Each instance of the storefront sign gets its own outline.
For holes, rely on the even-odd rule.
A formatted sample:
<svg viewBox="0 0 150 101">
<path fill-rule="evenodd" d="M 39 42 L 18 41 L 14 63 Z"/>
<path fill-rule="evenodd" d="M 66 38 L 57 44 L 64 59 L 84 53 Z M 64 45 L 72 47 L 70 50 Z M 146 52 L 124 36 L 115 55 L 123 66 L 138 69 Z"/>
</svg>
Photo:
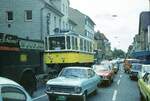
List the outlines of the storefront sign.
<svg viewBox="0 0 150 101">
<path fill-rule="evenodd" d="M 4 33 L 0 33 L 0 46 L 4 46 L 15 47 L 19 47 L 19 43 L 18 45 L 19 41 L 18 39 L 17 36 L 5 34 Z"/>
<path fill-rule="evenodd" d="M 4 33 L 0 33 L 0 51 L 19 51 L 19 41 L 17 36 L 5 34 Z"/>
<path fill-rule="evenodd" d="M 19 43 L 21 49 L 33 49 L 44 50 L 44 44 L 42 42 L 38 42 L 29 40 L 20 40 Z"/>
</svg>

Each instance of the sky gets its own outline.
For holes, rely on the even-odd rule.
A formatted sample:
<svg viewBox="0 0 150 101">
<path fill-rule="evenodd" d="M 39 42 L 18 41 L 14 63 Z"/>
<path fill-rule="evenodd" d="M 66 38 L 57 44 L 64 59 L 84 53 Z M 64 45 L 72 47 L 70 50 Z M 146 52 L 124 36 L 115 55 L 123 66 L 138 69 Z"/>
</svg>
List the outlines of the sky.
<svg viewBox="0 0 150 101">
<path fill-rule="evenodd" d="M 77 9 L 83 13 L 87 15 L 94 21 L 96 25 L 95 27 L 95 31 L 99 30 L 100 32 L 104 33 L 109 40 L 113 51 L 114 48 L 121 49 L 127 52 L 128 46 L 132 44 L 133 40 L 133 36 L 134 38 L 135 34 L 138 34 L 139 20 L 139 14 L 143 11 L 148 11 L 149 9 L 149 0 L 70 0 L 70 6 L 73 8 Z"/>
</svg>

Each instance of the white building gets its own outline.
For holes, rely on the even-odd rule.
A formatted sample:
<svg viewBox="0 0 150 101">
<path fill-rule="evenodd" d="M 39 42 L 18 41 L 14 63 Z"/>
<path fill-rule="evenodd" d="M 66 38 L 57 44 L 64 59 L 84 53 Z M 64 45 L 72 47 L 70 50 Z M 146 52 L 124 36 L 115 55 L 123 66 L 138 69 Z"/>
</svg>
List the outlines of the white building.
<svg viewBox="0 0 150 101">
<path fill-rule="evenodd" d="M 59 11 L 62 11 L 60 12 L 64 15 L 61 19 L 61 23 L 62 21 L 61 25 L 62 25 L 61 29 L 66 30 L 68 30 L 69 26 L 68 21 L 68 12 L 70 3 L 69 0 L 50 0 L 56 7 Z"/>
<path fill-rule="evenodd" d="M 67 0 L 1 0 L 0 3 L 0 32 L 3 33 L 11 34 L 16 35 L 23 38 L 33 39 L 40 40 L 44 40 L 45 37 L 49 35 L 52 35 L 56 33 L 56 29 L 64 29 L 69 28 L 68 19 L 68 13 L 69 1 Z"/>
<path fill-rule="evenodd" d="M 94 39 L 94 32 L 95 34 L 94 29 L 95 23 L 94 22 L 90 17 L 82 13 L 76 9 L 70 8 L 69 9 L 69 18 L 77 24 L 77 26 L 75 28 L 75 32 L 78 34 L 82 35 L 91 39 Z"/>
</svg>

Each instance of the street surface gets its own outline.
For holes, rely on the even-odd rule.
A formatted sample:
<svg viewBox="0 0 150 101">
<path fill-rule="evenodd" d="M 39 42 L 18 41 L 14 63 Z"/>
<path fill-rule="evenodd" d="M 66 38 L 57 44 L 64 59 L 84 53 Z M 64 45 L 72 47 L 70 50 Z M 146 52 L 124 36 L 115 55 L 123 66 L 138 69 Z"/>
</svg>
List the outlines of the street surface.
<svg viewBox="0 0 150 101">
<path fill-rule="evenodd" d="M 140 101 L 140 97 L 138 88 L 137 81 L 131 81 L 129 78 L 128 74 L 125 74 L 122 69 L 115 75 L 114 80 L 114 82 L 110 85 L 112 86 L 103 86 L 98 88 L 98 92 L 97 95 L 92 95 L 88 96 L 88 100 L 86 101 Z M 38 88 L 40 89 L 34 93 L 33 97 L 33 101 L 49 101 L 47 95 L 44 93 L 45 87 L 40 87 L 42 88 Z"/>
</svg>

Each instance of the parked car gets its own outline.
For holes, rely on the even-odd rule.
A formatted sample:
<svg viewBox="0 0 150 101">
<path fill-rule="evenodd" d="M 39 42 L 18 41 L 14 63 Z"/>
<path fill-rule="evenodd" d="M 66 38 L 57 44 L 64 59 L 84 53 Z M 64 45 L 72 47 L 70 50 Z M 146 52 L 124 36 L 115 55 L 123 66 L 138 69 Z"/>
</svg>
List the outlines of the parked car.
<svg viewBox="0 0 150 101">
<path fill-rule="evenodd" d="M 105 65 L 95 65 L 93 68 L 93 69 L 96 73 L 96 74 L 100 76 L 102 81 L 100 81 L 104 84 L 105 82 L 107 85 L 111 85 L 111 82 L 112 84 L 114 74 L 112 70 L 110 70 L 112 69 Z"/>
<path fill-rule="evenodd" d="M 21 86 L 17 83 L 13 81 L 6 78 L 0 77 L 0 101 L 32 101 L 31 97 L 29 95 L 22 86 Z"/>
<path fill-rule="evenodd" d="M 57 99 L 66 99 L 77 98 L 82 101 L 86 101 L 87 94 L 88 95 L 92 93 L 96 93 L 98 83 L 100 83 L 100 78 L 91 68 L 85 67 L 67 67 L 62 70 L 57 78 L 49 80 L 47 83 L 46 92 L 49 97 L 49 100 L 51 101 L 55 101 L 57 97 Z"/>
<path fill-rule="evenodd" d="M 143 64 L 141 68 L 141 72 L 138 73 L 138 78 L 142 78 L 145 74 L 145 73 L 150 72 L 150 65 L 147 64 Z"/>
<path fill-rule="evenodd" d="M 137 81 L 138 77 L 138 73 L 141 72 L 142 66 L 142 65 L 138 63 L 134 63 L 131 65 L 130 74 L 129 76 L 131 80 L 136 79 Z"/>
<path fill-rule="evenodd" d="M 146 73 L 143 77 L 138 80 L 138 84 L 140 92 L 141 100 L 142 101 L 150 101 L 150 72 L 148 73 Z"/>
</svg>

